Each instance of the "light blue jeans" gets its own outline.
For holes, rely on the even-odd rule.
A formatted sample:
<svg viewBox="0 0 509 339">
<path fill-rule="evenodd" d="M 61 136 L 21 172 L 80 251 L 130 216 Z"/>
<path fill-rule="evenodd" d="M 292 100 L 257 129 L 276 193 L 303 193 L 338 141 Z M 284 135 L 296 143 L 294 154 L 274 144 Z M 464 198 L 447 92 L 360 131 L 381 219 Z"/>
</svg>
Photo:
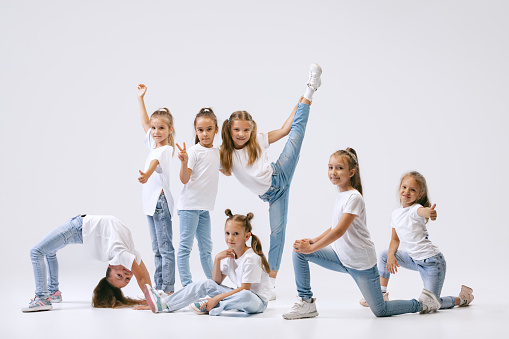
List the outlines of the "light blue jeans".
<svg viewBox="0 0 509 339">
<path fill-rule="evenodd" d="M 219 285 L 211 279 L 207 279 L 191 283 L 182 289 L 164 299 L 164 302 L 170 311 L 175 311 L 181 309 L 198 300 L 207 296 L 214 297 L 220 294 L 229 292 L 233 289 L 222 285 Z M 224 310 L 238 310 L 250 314 L 261 313 L 265 311 L 268 303 L 263 301 L 257 295 L 247 290 L 243 290 L 220 301 L 217 306 L 210 311 L 209 315 L 215 316 L 219 315 Z"/>
<path fill-rule="evenodd" d="M 178 210 L 178 214 L 180 219 L 180 242 L 177 257 L 177 261 L 181 282 L 184 287 L 192 283 L 192 276 L 189 263 L 189 258 L 193 245 L 193 240 L 196 235 L 200 256 L 201 264 L 206 277 L 212 279 L 212 271 L 213 263 L 211 254 L 212 250 L 211 229 L 211 224 L 209 211 L 203 210 Z"/>
<path fill-rule="evenodd" d="M 367 270 L 357 270 L 344 266 L 331 246 L 330 246 L 309 254 L 293 252 L 293 260 L 296 283 L 299 297 L 305 300 L 309 300 L 314 295 L 311 291 L 309 261 L 330 270 L 350 274 L 356 283 L 374 315 L 378 317 L 382 317 L 406 313 L 412 313 L 420 311 L 422 307 L 421 303 L 415 299 L 409 300 L 404 300 L 384 301 L 380 286 L 380 282 L 377 265 Z"/>
<path fill-rule="evenodd" d="M 162 290 L 167 293 L 174 291 L 175 277 L 175 253 L 172 241 L 172 221 L 167 202 L 164 194 L 161 194 L 156 205 L 154 216 L 147 216 L 148 220 L 150 233 L 152 241 L 152 247 L 155 257 L 155 271 L 154 275 L 155 289 Z"/>
<path fill-rule="evenodd" d="M 420 273 L 424 286 L 424 288 L 434 293 L 441 303 L 441 309 L 451 308 L 455 306 L 456 300 L 453 296 L 440 297 L 441 291 L 444 283 L 446 271 L 446 262 L 444 256 L 440 253 L 435 256 L 422 260 L 413 260 L 407 252 L 399 250 L 397 250 L 395 256 L 397 261 L 400 266 L 410 270 L 417 271 Z M 386 249 L 381 254 L 379 258 L 379 272 L 380 276 L 390 280 L 390 274 L 386 267 L 387 266 L 388 250 Z"/>
<path fill-rule="evenodd" d="M 58 261 L 56 256 L 56 252 L 69 244 L 83 244 L 82 231 L 83 218 L 79 215 L 66 221 L 63 225 L 56 228 L 48 234 L 31 249 L 30 254 L 33 267 L 36 288 L 35 293 L 38 298 L 47 299 L 52 294 L 59 290 L 58 271 Z M 47 262 L 47 268 L 45 260 Z"/>
<path fill-rule="evenodd" d="M 284 246 L 288 210 L 289 192 L 290 186 L 298 161 L 308 119 L 309 116 L 310 106 L 303 103 L 299 103 L 287 142 L 277 162 L 271 164 L 273 169 L 272 182 L 271 186 L 267 192 L 259 196 L 264 201 L 269 202 L 269 215 L 271 232 L 270 237 L 270 247 L 268 255 L 268 261 L 271 270 L 279 270 L 281 260 Z"/>
</svg>

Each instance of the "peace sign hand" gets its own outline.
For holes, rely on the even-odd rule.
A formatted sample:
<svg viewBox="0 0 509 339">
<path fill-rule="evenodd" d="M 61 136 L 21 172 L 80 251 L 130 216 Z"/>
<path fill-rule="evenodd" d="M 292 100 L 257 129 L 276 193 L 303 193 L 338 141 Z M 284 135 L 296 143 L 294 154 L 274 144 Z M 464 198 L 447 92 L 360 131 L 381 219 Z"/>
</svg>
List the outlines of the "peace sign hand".
<svg viewBox="0 0 509 339">
<path fill-rule="evenodd" d="M 176 146 L 178 147 L 179 151 L 178 156 L 179 160 L 183 163 L 187 163 L 188 161 L 188 155 L 186 151 L 186 145 L 184 141 L 182 149 L 177 142 Z"/>
<path fill-rule="evenodd" d="M 437 216 L 437 211 L 435 210 L 436 204 L 434 204 L 430 209 L 430 218 L 432 221 L 436 220 Z"/>
</svg>

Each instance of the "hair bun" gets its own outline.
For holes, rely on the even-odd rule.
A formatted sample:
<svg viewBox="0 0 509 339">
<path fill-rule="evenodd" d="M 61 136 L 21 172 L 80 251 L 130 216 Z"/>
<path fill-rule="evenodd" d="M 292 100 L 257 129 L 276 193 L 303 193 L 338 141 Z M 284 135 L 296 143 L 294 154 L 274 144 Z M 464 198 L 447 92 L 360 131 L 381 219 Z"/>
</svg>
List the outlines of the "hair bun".
<svg viewBox="0 0 509 339">
<path fill-rule="evenodd" d="M 249 221 L 254 218 L 254 214 L 250 212 L 246 215 L 246 219 Z"/>
<path fill-rule="evenodd" d="M 226 209 L 225 212 L 226 216 L 230 217 L 234 216 L 233 215 L 230 209 Z"/>
</svg>

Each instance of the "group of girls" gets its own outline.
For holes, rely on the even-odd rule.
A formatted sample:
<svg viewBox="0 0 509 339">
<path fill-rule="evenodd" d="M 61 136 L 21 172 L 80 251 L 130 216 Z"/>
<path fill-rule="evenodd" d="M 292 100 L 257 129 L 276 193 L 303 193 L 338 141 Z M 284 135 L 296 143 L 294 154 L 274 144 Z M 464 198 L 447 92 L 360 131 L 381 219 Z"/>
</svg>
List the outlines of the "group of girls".
<svg viewBox="0 0 509 339">
<path fill-rule="evenodd" d="M 138 97 L 142 125 L 146 134 L 145 143 L 150 152 L 143 170 L 138 179 L 143 185 L 143 211 L 147 215 L 155 260 L 154 287 L 147 272 L 128 235 L 118 252 L 124 261 L 115 258 L 103 247 L 95 246 L 95 253 L 109 253 L 99 258 L 110 263 L 107 273 L 94 292 L 93 306 L 98 307 L 113 307 L 140 304 L 137 309 L 151 309 L 154 313 L 177 310 L 187 306 L 198 314 L 218 315 L 224 310 L 234 309 L 250 313 L 260 313 L 266 309 L 268 301 L 275 298 L 275 280 L 281 261 L 287 220 L 289 189 L 299 157 L 313 95 L 321 84 L 321 68 L 313 63 L 305 92 L 281 128 L 267 133 L 257 133 L 256 124 L 248 112 L 236 111 L 221 125 L 222 144 L 219 150 L 212 145 L 219 130 L 216 116 L 210 108 L 202 108 L 194 120 L 196 136 L 194 146 L 188 149 L 175 143 L 173 117 L 167 108 L 157 109 L 149 119 L 144 102 L 146 87 L 139 84 Z M 445 276 L 445 258 L 429 239 L 426 227 L 427 219 L 436 220 L 435 205 L 430 206 L 425 179 L 418 172 L 411 172 L 403 176 L 400 185 L 400 208 L 393 213 L 391 242 L 388 250 L 381 254 L 378 269 L 375 249 L 368 230 L 357 153 L 350 147 L 330 155 L 328 177 L 339 191 L 334 208 L 331 227 L 317 237 L 296 240 L 293 246 L 293 262 L 299 300 L 282 316 L 286 319 L 310 318 L 318 315 L 310 284 L 309 261 L 335 271 L 351 274 L 364 297 L 360 304 L 370 307 L 375 316 L 386 316 L 414 312 L 429 313 L 441 308 L 468 305 L 473 299 L 472 289 L 463 285 L 458 297 L 439 297 Z M 238 215 L 226 209 L 225 240 L 228 248 L 212 258 L 211 224 L 209 211 L 214 209 L 219 173 L 233 175 L 247 188 L 269 204 L 270 233 L 270 249 L 267 261 L 259 239 L 252 233 L 251 220 L 254 214 Z M 28 306 L 34 310 L 50 309 L 55 294 L 61 299 L 56 271 L 52 272 L 50 257 L 56 261 L 55 251 L 68 243 L 85 242 L 85 226 L 83 230 L 75 227 L 69 241 L 40 252 L 33 271 L 36 277 L 36 297 Z M 419 271 L 424 281 L 424 288 L 418 300 L 388 300 L 387 286 L 390 275 L 395 273 L 400 264 L 406 268 Z M 181 163 L 179 177 L 184 186 L 177 205 L 180 224 L 180 242 L 177 257 L 178 268 L 183 289 L 174 293 L 175 277 L 175 253 L 172 242 L 172 219 L 174 204 L 170 189 L 170 166 L 175 146 L 179 148 L 178 157 Z M 194 236 L 197 240 L 202 268 L 207 279 L 193 282 L 189 262 Z M 148 303 L 124 297 L 119 287 L 125 286 L 134 273 Z M 278 161 L 270 163 L 266 152 L 269 145 L 288 135 L 288 139 Z M 45 279 L 44 255 L 48 259 L 50 278 L 47 286 L 41 282 Z M 236 285 L 235 289 L 221 285 L 226 276 Z M 76 224 L 85 223 L 87 216 L 72 218 Z M 98 220 L 111 218 L 120 223 L 115 217 L 92 216 Z M 108 242 L 100 235 L 95 235 L 96 242 Z M 48 242 L 45 237 L 32 251 Z M 107 297 L 99 297 L 101 290 L 107 290 Z M 397 250 L 401 241 L 406 251 Z M 251 238 L 251 248 L 245 244 Z M 111 273 L 116 267 L 121 273 Z"/>
<path fill-rule="evenodd" d="M 210 314 L 219 314 L 218 310 L 233 308 L 231 301 L 239 300 L 245 303 L 246 298 L 258 300 L 255 308 L 249 306 L 245 312 L 262 312 L 270 299 L 274 297 L 275 279 L 282 257 L 288 208 L 289 187 L 298 161 L 313 95 L 320 85 L 321 67 L 313 63 L 310 68 L 309 77 L 305 92 L 281 128 L 267 133 L 257 133 L 256 123 L 247 111 L 235 111 L 223 124 L 221 132 L 223 143 L 220 149 L 214 148 L 213 142 L 218 129 L 217 118 L 210 108 L 201 109 L 195 119 L 196 144 L 188 150 L 175 143 L 173 117 L 167 108 L 158 109 L 149 117 L 145 107 L 144 98 L 147 88 L 143 85 L 138 85 L 138 99 L 142 126 L 146 134 L 145 145 L 150 150 L 144 169 L 139 171 L 139 182 L 143 184 L 142 202 L 143 212 L 147 215 L 155 261 L 154 288 L 141 258 L 136 250 L 128 229 L 114 216 L 78 216 L 49 234 L 32 249 L 32 259 L 36 284 L 36 297 L 22 310 L 26 312 L 50 310 L 53 303 L 62 301 L 58 285 L 56 251 L 71 243 L 87 243 L 97 258 L 110 263 L 106 275 L 94 291 L 93 307 L 121 307 L 145 302 L 124 297 L 120 289 L 135 275 L 149 305 L 155 311 L 152 293 L 159 298 L 175 298 L 190 295 L 185 300 L 195 297 L 198 302 L 204 288 L 212 298 L 197 309 L 218 308 Z M 271 229 L 269 259 L 265 259 L 260 242 L 252 233 L 250 221 L 254 215 L 234 215 L 228 210 L 224 236 L 229 250 L 221 252 L 212 263 L 211 225 L 209 211 L 213 209 L 216 197 L 219 171 L 226 175 L 234 174 L 241 183 L 269 204 L 270 225 Z M 170 167 L 175 145 L 179 148 L 178 158 L 181 162 L 180 177 L 184 187 L 177 206 L 180 222 L 180 242 L 177 259 L 181 281 L 184 288 L 180 293 L 174 293 L 175 275 L 175 253 L 172 242 L 172 218 L 174 203 L 170 188 Z M 189 263 L 189 256 L 195 235 L 198 241 L 201 263 L 208 283 L 193 283 Z M 276 163 L 268 162 L 267 147 L 287 135 L 289 139 Z M 237 289 L 227 292 L 220 287 L 212 291 L 209 286 L 220 285 L 226 275 L 237 285 Z M 88 237 L 84 236 L 90 229 L 101 230 Z M 89 217 L 96 222 L 91 226 L 85 226 Z M 252 241 L 251 249 L 245 245 L 250 237 Z M 46 285 L 46 271 L 51 277 Z M 107 220 L 115 220 L 115 228 Z M 45 258 L 49 264 L 46 270 Z"/>
</svg>

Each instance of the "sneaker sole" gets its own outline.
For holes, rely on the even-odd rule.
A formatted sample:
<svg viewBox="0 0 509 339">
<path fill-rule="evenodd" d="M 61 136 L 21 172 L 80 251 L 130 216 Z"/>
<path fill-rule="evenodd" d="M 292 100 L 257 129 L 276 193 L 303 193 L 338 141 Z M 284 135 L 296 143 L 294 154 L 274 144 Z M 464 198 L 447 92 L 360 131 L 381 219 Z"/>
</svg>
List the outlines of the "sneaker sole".
<svg viewBox="0 0 509 339">
<path fill-rule="evenodd" d="M 204 315 L 208 314 L 208 312 L 204 312 L 197 308 L 196 307 L 193 302 L 193 304 L 190 304 L 189 307 L 190 310 L 199 315 Z"/>
<path fill-rule="evenodd" d="M 316 311 L 314 312 L 303 315 L 296 316 L 298 315 L 292 316 L 288 316 L 284 314 L 281 316 L 285 319 L 289 320 L 293 320 L 307 318 L 312 318 L 317 316 L 320 314 Z"/>
<path fill-rule="evenodd" d="M 464 305 L 460 305 L 460 307 L 462 307 L 469 306 L 469 305 L 474 299 L 473 293 L 473 289 L 465 285 L 461 285 L 461 289 L 459 295 L 460 298 L 468 300 L 469 298 L 468 299 L 469 294 L 472 298 L 472 299 L 468 301 L 468 303 Z"/>
<path fill-rule="evenodd" d="M 45 306 L 41 306 L 30 308 L 24 308 L 23 307 L 22 312 L 27 313 L 31 312 L 48 311 L 53 309 L 52 305 L 43 305 Z"/>
<path fill-rule="evenodd" d="M 147 302 L 153 313 L 158 313 L 158 310 L 157 303 L 154 299 L 152 294 L 149 289 L 147 285 L 144 288 L 144 295 Z"/>
</svg>

